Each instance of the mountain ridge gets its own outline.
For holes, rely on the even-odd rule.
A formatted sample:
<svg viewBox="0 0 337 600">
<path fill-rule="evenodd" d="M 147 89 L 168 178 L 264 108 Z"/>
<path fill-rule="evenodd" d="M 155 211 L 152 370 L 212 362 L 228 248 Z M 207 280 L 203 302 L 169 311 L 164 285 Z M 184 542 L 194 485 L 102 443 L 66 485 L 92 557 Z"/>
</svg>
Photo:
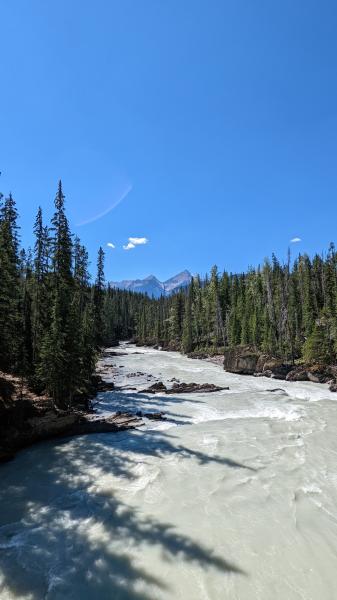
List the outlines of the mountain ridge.
<svg viewBox="0 0 337 600">
<path fill-rule="evenodd" d="M 115 288 L 141 293 L 145 293 L 151 297 L 158 298 L 161 296 L 168 296 L 181 288 L 186 287 L 190 284 L 192 277 L 191 273 L 186 268 L 185 270 L 162 282 L 154 275 L 150 275 L 143 279 L 128 280 L 124 280 L 117 282 L 110 282 L 110 285 Z"/>
</svg>

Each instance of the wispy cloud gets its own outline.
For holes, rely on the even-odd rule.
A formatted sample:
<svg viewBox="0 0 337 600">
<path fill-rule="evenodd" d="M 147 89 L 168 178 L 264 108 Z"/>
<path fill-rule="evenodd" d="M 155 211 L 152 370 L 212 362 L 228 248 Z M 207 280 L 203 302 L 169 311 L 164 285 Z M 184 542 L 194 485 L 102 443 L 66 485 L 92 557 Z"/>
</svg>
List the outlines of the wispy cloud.
<svg viewBox="0 0 337 600">
<path fill-rule="evenodd" d="M 115 245 L 113 243 L 109 242 L 107 243 L 107 247 L 114 249 L 115 249 Z"/>
<path fill-rule="evenodd" d="M 301 238 L 297 237 L 295 237 L 291 239 L 290 242 L 293 243 L 297 243 L 302 241 Z"/>
<path fill-rule="evenodd" d="M 129 237 L 128 239 L 128 243 L 122 246 L 124 250 L 129 250 L 133 249 L 137 246 L 140 245 L 144 245 L 148 243 L 150 241 L 145 237 Z"/>
</svg>

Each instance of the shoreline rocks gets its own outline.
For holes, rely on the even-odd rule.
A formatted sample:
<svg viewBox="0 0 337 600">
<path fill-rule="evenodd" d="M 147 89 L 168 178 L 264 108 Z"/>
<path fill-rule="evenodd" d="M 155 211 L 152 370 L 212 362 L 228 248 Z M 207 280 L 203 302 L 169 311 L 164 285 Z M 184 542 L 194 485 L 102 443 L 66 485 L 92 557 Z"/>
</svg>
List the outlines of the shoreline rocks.
<svg viewBox="0 0 337 600">
<path fill-rule="evenodd" d="M 166 420 L 166 418 L 163 412 L 148 412 L 138 411 L 135 413 L 137 417 L 144 418 L 146 418 L 150 420 Z"/>
<path fill-rule="evenodd" d="M 56 411 L 52 409 L 48 409 L 39 411 L 33 416 L 22 421 L 18 420 L 15 424 L 13 423 L 4 431 L 0 431 L 0 462 L 6 461 L 15 456 L 16 451 L 38 442 L 50 439 L 96 433 L 104 433 L 122 431 L 143 425 L 141 419 L 133 414 L 117 412 L 109 417 L 97 418 L 96 414 L 79 412 L 75 410 L 71 411 Z M 16 412 L 15 408 L 11 416 L 11 421 Z"/>
<path fill-rule="evenodd" d="M 328 383 L 330 392 L 337 392 L 337 365 L 297 365 L 285 362 L 280 359 L 273 357 L 262 352 L 252 344 L 248 344 L 224 349 L 224 354 L 215 353 L 210 348 L 210 351 L 193 351 L 186 354 L 188 358 L 204 360 L 223 366 L 224 370 L 232 373 L 244 375 L 252 375 L 256 377 L 268 377 L 272 379 L 276 379 L 290 381 L 310 381 L 316 383 Z M 177 348 L 163 347 L 162 350 L 171 351 L 180 351 Z M 151 344 L 147 344 L 154 348 L 158 348 L 158 346 Z"/>
<path fill-rule="evenodd" d="M 287 374 L 286 379 L 288 381 L 309 381 L 307 370 L 302 367 L 295 367 Z"/>
<path fill-rule="evenodd" d="M 261 359 L 261 355 L 253 346 L 247 345 L 248 346 L 237 347 L 225 350 L 224 355 L 224 370 L 234 373 L 252 375 L 256 372 L 259 372 L 258 364 Z"/>
<path fill-rule="evenodd" d="M 119 412 L 104 418 L 97 417 L 89 406 L 89 399 L 80 398 L 70 410 L 61 410 L 54 407 L 51 399 L 46 396 L 39 396 L 30 391 L 20 379 L 9 374 L 0 373 L 0 462 L 4 462 L 14 457 L 16 452 L 37 442 L 55 438 L 94 433 L 114 432 L 134 428 L 143 424 L 140 418 L 132 414 Z M 114 383 L 102 382 L 98 376 L 96 391 L 105 391 L 114 389 Z"/>
<path fill-rule="evenodd" d="M 164 384 L 163 382 L 158 382 L 153 384 L 147 388 L 143 390 L 139 390 L 139 393 L 165 393 L 167 392 L 167 388 Z"/>
<path fill-rule="evenodd" d="M 229 372 L 245 375 L 252 375 L 256 377 L 268 377 L 272 379 L 291 381 L 310 381 L 316 383 L 321 383 L 330 384 L 329 390 L 337 393 L 337 367 L 333 365 L 322 365 L 318 364 L 314 365 L 307 364 L 295 365 L 267 355 L 260 352 L 253 345 L 239 346 L 224 351 L 224 369 Z"/>
</svg>

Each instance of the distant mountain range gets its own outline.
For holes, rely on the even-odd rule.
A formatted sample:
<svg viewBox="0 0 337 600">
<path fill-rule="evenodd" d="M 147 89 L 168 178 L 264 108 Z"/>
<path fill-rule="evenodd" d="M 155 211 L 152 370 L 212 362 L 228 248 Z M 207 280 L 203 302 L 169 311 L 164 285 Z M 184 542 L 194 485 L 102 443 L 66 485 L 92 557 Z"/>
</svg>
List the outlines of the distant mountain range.
<svg viewBox="0 0 337 600">
<path fill-rule="evenodd" d="M 125 280 L 118 282 L 110 282 L 111 286 L 119 289 L 133 291 L 133 292 L 144 293 L 151 297 L 158 298 L 161 296 L 167 296 L 190 284 L 192 277 L 188 270 L 186 270 L 161 283 L 153 274 L 144 279 L 130 280 Z"/>
</svg>

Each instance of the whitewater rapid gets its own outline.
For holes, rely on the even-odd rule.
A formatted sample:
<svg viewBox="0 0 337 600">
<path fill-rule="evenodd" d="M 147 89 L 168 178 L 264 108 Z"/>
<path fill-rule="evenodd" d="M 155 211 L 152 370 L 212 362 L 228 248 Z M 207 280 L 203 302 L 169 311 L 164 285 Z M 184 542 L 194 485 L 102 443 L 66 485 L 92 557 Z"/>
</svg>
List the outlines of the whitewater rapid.
<svg viewBox="0 0 337 600">
<path fill-rule="evenodd" d="M 305 382 L 295 383 L 228 374 L 211 362 L 187 359 L 179 354 L 125 345 L 115 350 L 126 355 L 106 357 L 102 364 L 119 385 L 137 388 L 99 394 L 99 413 L 117 410 L 138 411 L 163 411 L 168 419 L 158 422 L 148 421 L 143 429 L 115 434 L 99 434 L 39 444 L 18 454 L 15 460 L 0 467 L 0 599 L 60 600 L 337 600 L 337 396 L 328 391 L 327 386 Z M 212 383 L 231 388 L 220 392 L 168 396 L 137 393 L 160 379 L 168 386 L 173 377 L 185 382 Z"/>
</svg>

